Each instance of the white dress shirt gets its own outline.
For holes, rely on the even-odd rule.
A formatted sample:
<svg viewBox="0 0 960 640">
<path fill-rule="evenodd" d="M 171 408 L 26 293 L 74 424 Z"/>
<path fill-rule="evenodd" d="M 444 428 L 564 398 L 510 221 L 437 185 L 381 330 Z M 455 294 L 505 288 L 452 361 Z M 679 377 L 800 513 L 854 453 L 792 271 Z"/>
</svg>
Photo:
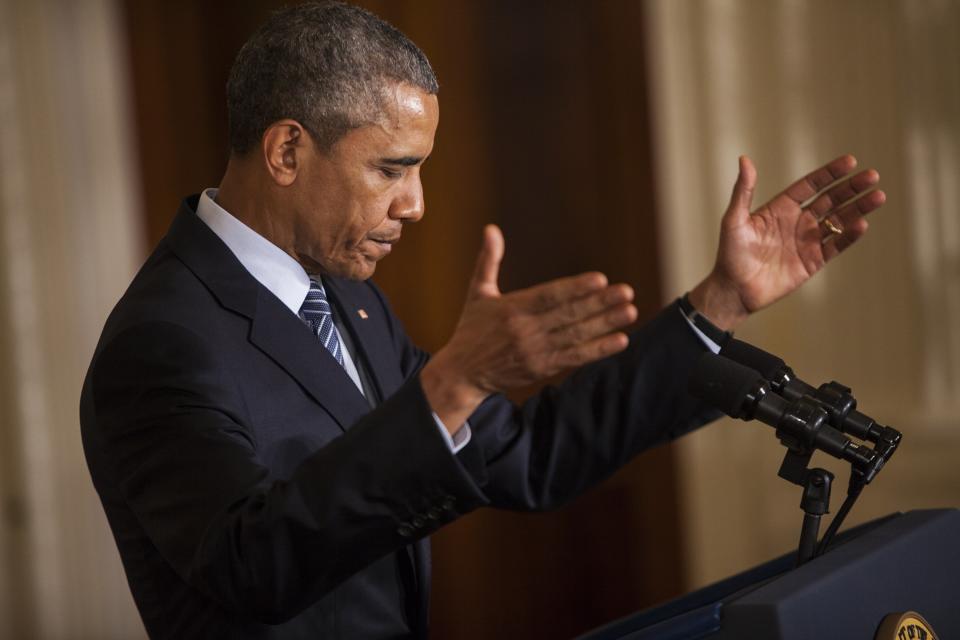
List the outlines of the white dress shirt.
<svg viewBox="0 0 960 640">
<path fill-rule="evenodd" d="M 682 315 L 692 330 L 712 353 L 719 354 L 721 346 L 714 341 L 700 330 L 693 322 L 688 315 L 681 310 Z"/>
<path fill-rule="evenodd" d="M 197 215 L 227 246 L 251 275 L 282 302 L 297 317 L 310 288 L 311 277 L 295 259 L 222 208 L 216 201 L 217 189 L 209 188 L 202 191 L 197 208 Z M 359 372 L 352 351 L 352 342 L 344 340 L 335 320 L 334 330 L 341 345 L 345 371 L 360 391 L 365 396 Z M 438 428 L 452 452 L 456 453 L 469 442 L 471 435 L 469 424 L 465 423 L 451 436 L 435 412 L 433 416 Z M 322 289 L 322 282 L 316 277 L 316 282 Z"/>
</svg>

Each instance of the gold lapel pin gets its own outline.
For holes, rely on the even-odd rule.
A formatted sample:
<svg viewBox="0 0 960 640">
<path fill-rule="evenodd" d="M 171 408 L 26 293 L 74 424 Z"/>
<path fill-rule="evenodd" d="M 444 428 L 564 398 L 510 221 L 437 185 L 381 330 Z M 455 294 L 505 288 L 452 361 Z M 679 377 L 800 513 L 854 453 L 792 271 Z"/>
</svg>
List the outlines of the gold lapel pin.
<svg viewBox="0 0 960 640">
<path fill-rule="evenodd" d="M 361 319 L 368 319 L 368 316 L 367 312 L 363 309 L 358 309 L 357 313 Z"/>
</svg>

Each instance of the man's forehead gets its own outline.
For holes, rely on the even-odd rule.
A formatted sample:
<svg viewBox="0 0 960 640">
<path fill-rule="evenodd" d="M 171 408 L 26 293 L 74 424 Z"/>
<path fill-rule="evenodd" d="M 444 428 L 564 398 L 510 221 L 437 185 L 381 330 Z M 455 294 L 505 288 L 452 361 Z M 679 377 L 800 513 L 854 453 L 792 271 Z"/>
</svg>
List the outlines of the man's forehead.
<svg viewBox="0 0 960 640">
<path fill-rule="evenodd" d="M 432 151 L 437 124 L 438 109 L 435 96 L 424 94 L 424 100 L 392 101 L 391 105 L 376 122 L 358 127 L 349 131 L 335 144 L 335 148 L 352 153 L 358 153 L 368 161 L 372 160 L 389 164 L 412 165 L 421 163 Z"/>
<path fill-rule="evenodd" d="M 381 124 L 386 128 L 399 128 L 414 121 L 438 119 L 439 115 L 439 106 L 437 96 L 429 93 L 418 87 L 405 83 L 396 83 L 385 88 Z"/>
</svg>

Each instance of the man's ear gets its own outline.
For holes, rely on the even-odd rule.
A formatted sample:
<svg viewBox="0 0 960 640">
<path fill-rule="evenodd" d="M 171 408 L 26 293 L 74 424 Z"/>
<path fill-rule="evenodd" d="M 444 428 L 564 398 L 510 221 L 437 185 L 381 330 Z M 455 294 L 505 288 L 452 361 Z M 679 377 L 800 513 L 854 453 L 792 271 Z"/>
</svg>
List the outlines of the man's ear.
<svg viewBox="0 0 960 640">
<path fill-rule="evenodd" d="M 295 120 L 285 119 L 273 123 L 266 130 L 262 138 L 262 148 L 265 165 L 273 179 L 279 186 L 289 186 L 294 182 L 306 159 L 306 153 L 311 143 L 309 136 L 303 126 Z"/>
</svg>

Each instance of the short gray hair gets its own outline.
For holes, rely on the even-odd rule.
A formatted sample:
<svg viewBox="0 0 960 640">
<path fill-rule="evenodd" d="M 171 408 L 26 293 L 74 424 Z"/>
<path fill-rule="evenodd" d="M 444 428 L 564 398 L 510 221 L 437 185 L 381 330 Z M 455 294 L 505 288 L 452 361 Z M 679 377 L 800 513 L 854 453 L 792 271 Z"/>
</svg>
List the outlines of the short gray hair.
<svg viewBox="0 0 960 640">
<path fill-rule="evenodd" d="M 383 114 L 387 89 L 394 83 L 409 83 L 433 95 L 440 89 L 435 75 L 424 53 L 399 30 L 366 10 L 340 2 L 312 2 L 276 11 L 245 43 L 233 64 L 227 84 L 230 148 L 237 154 L 245 154 L 258 144 L 267 128 L 274 122 L 287 118 L 295 120 L 305 127 L 322 149 L 327 150 L 349 130 L 378 121 Z"/>
</svg>

